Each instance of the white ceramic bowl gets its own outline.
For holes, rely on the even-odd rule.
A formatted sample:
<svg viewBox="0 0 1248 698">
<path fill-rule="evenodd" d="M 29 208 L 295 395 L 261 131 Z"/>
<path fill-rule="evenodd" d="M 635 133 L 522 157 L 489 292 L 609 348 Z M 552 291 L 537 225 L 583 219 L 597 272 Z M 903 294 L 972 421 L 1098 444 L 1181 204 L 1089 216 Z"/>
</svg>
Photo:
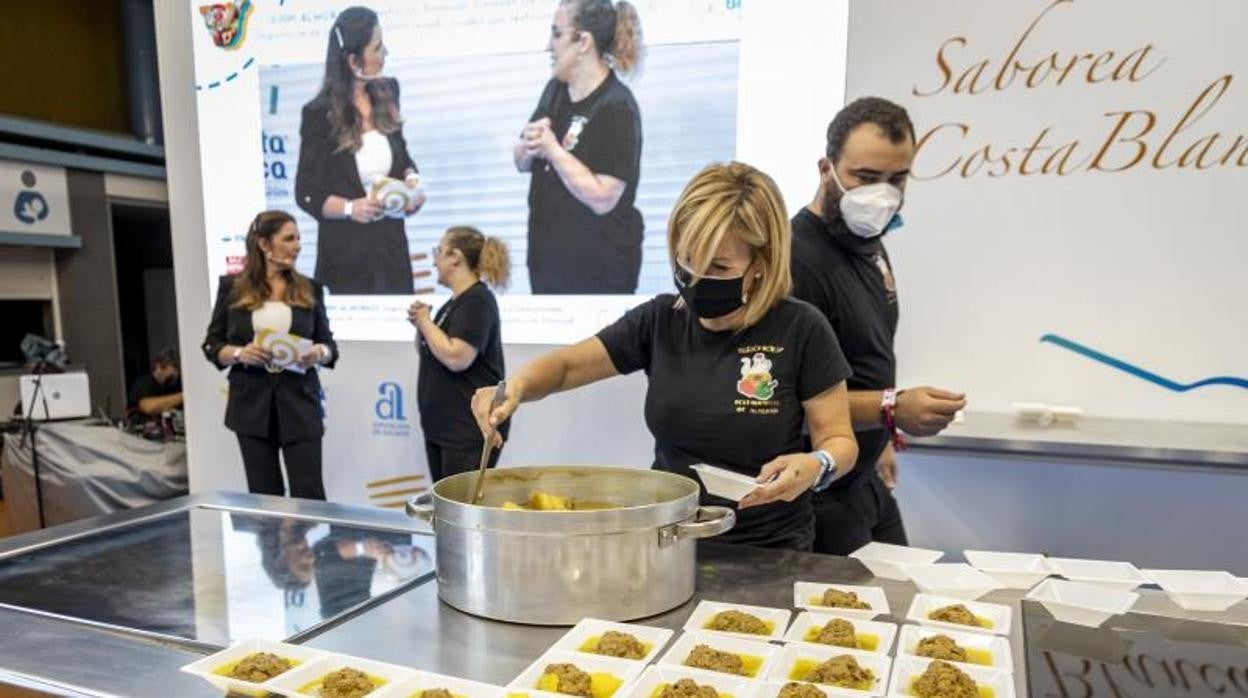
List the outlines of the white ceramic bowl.
<svg viewBox="0 0 1248 698">
<path fill-rule="evenodd" d="M 780 609 L 719 602 L 704 600 L 699 602 L 683 627 L 685 631 L 704 632 L 737 637 L 750 640 L 777 641 L 782 639 L 787 629 L 792 612 L 786 609 Z M 718 613 L 731 610 L 740 611 L 755 616 L 771 627 L 770 632 L 766 635 L 757 635 L 727 631 L 711 630 L 705 627 Z"/>
<path fill-rule="evenodd" d="M 879 586 L 867 586 L 832 583 L 828 584 L 798 581 L 794 585 L 794 606 L 814 611 L 833 612 L 851 617 L 869 619 L 889 613 L 889 606 L 885 592 Z M 823 606 L 818 602 L 829 588 L 857 594 L 860 601 L 869 605 L 871 609 L 851 609 Z"/>
<path fill-rule="evenodd" d="M 759 683 L 742 677 L 735 677 L 727 674 L 675 666 L 656 665 L 646 668 L 637 680 L 633 682 L 626 694 L 617 693 L 616 698 L 649 698 L 663 685 L 672 684 L 682 679 L 690 679 L 703 686 L 709 686 L 715 689 L 721 698 L 754 698 Z"/>
<path fill-rule="evenodd" d="M 888 656 L 891 652 L 893 642 L 897 635 L 898 627 L 892 623 L 877 622 L 834 611 L 822 612 L 813 612 L 807 611 L 799 614 L 784 637 L 785 643 L 805 643 L 818 644 L 807 639 L 807 635 L 813 630 L 821 629 L 830 621 L 837 618 L 853 623 L 859 643 L 858 650 L 878 653 Z M 868 640 L 874 647 L 863 647 L 863 640 Z"/>
<path fill-rule="evenodd" d="M 254 683 L 229 677 L 224 670 L 251 654 L 259 652 L 268 652 L 291 661 L 295 665 L 285 673 L 293 671 L 301 666 L 327 656 L 328 652 L 285 643 L 261 640 L 250 640 L 235 645 L 181 667 L 181 671 L 199 676 L 227 694 L 232 692 L 244 695 L 264 696 L 269 692 L 267 688 L 278 677 L 262 683 Z"/>
<path fill-rule="evenodd" d="M 1058 621 L 1089 627 L 1099 627 L 1111 617 L 1128 612 L 1139 598 L 1138 593 L 1085 583 L 1050 579 L 1043 582 L 1028 593 L 1024 598 L 1041 603 Z"/>
<path fill-rule="evenodd" d="M 807 682 L 792 675 L 800 662 L 807 662 L 817 664 L 837 656 L 850 655 L 862 666 L 871 670 L 876 677 L 871 689 L 859 690 L 846 687 L 828 686 L 854 695 L 863 696 L 880 696 L 885 692 L 892 661 L 887 655 L 835 647 L 802 643 L 795 643 L 785 646 L 775 661 L 767 678 L 770 681 L 792 681 Z"/>
<path fill-rule="evenodd" d="M 1102 586 L 1123 591 L 1130 591 L 1149 581 L 1132 563 L 1117 561 L 1066 558 L 1049 558 L 1049 564 L 1053 571 L 1067 580 Z"/>
<path fill-rule="evenodd" d="M 1006 671 L 1013 671 L 1013 661 L 1009 641 L 1004 637 L 982 633 L 962 632 L 948 629 L 907 624 L 902 627 L 898 643 L 897 656 L 913 656 L 922 659 L 928 659 L 915 654 L 921 640 L 944 634 L 969 652 L 968 662 L 957 662 Z"/>
<path fill-rule="evenodd" d="M 915 596 L 905 619 L 924 625 L 935 627 L 941 627 L 964 632 L 977 632 L 1009 636 L 1013 611 L 1009 606 L 920 593 Z M 928 615 L 937 609 L 960 603 L 976 616 L 989 622 L 991 626 L 968 626 L 930 619 Z"/>
<path fill-rule="evenodd" d="M 586 618 L 580 621 L 553 645 L 551 649 L 579 652 L 601 656 L 583 649 L 588 643 L 610 630 L 631 634 L 648 647 L 646 655 L 640 662 L 648 663 L 657 657 L 675 633 L 670 629 L 606 621 Z"/>
<path fill-rule="evenodd" d="M 1248 598 L 1248 582 L 1243 581 L 1224 571 L 1171 570 L 1143 569 L 1143 574 L 1158 585 L 1175 604 L 1186 610 L 1212 612 L 1223 612 Z"/>
<path fill-rule="evenodd" d="M 329 673 L 348 667 L 359 670 L 382 682 L 373 693 L 377 693 L 393 684 L 399 683 L 415 676 L 418 672 L 409 668 L 347 655 L 330 654 L 277 677 L 269 684 L 272 691 L 291 698 L 318 698 L 319 691 L 314 693 L 311 685 Z"/>
<path fill-rule="evenodd" d="M 1053 574 L 1047 560 L 1043 555 L 992 551 L 964 550 L 964 555 L 970 565 L 999 581 L 1004 588 L 1027 590 Z"/>
<path fill-rule="evenodd" d="M 368 698 L 410 698 L 421 691 L 440 688 L 448 690 L 454 695 L 466 698 L 505 698 L 505 689 L 501 687 L 455 677 L 423 671 L 418 671 L 415 676 L 395 683 L 371 694 Z"/>
<path fill-rule="evenodd" d="M 945 554 L 941 551 L 880 543 L 873 541 L 851 553 L 849 557 L 859 560 L 875 577 L 899 581 L 907 581 L 911 578 L 905 569 L 907 565 L 930 564 L 940 559 Z"/>
<path fill-rule="evenodd" d="M 934 660 L 907 656 L 899 656 L 894 663 L 889 691 L 889 696 L 911 696 L 910 687 L 912 681 L 922 675 Z M 994 698 L 1015 698 L 1013 675 L 1008 672 L 965 664 L 955 664 L 957 668 L 969 675 L 978 685 L 991 688 Z"/>
<path fill-rule="evenodd" d="M 557 663 L 569 663 L 590 674 L 601 672 L 610 674 L 621 682 L 612 698 L 627 689 L 629 684 L 640 675 L 645 666 L 641 662 L 579 652 L 551 649 L 532 663 L 507 686 L 507 692 L 540 692 L 538 685 L 547 665 Z"/>
<path fill-rule="evenodd" d="M 966 563 L 934 563 L 932 564 L 909 565 L 905 568 L 914 584 L 922 591 L 938 595 L 974 600 L 989 592 L 1003 587 L 998 581 Z"/>
<path fill-rule="evenodd" d="M 758 663 L 751 675 L 743 678 L 761 679 L 767 675 L 779 652 L 780 646 L 762 641 L 740 639 L 736 637 L 702 632 L 686 632 L 679 635 L 657 662 L 658 665 L 688 668 L 684 662 L 696 645 L 703 644 L 720 651 L 732 653 L 745 657 L 757 658 Z"/>
<path fill-rule="evenodd" d="M 712 495 L 733 501 L 739 501 L 760 485 L 754 478 L 725 469 L 703 464 L 697 464 L 690 467 L 698 474 L 706 491 Z"/>
</svg>

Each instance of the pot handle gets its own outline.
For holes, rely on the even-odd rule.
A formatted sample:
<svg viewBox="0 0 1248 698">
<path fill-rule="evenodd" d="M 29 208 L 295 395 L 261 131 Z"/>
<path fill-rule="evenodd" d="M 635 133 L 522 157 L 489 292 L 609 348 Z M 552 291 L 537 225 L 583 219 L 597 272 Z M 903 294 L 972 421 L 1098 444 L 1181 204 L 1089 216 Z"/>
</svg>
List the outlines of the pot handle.
<svg viewBox="0 0 1248 698">
<path fill-rule="evenodd" d="M 427 491 L 409 498 L 406 502 L 405 511 L 409 517 L 421 519 L 429 523 L 433 522 L 434 511 L 433 500 L 433 496 L 431 491 Z"/>
<path fill-rule="evenodd" d="M 691 519 L 660 529 L 660 545 L 668 545 L 679 540 L 705 538 L 721 534 L 729 530 L 736 524 L 736 514 L 732 509 L 720 506 L 699 506 Z"/>
</svg>

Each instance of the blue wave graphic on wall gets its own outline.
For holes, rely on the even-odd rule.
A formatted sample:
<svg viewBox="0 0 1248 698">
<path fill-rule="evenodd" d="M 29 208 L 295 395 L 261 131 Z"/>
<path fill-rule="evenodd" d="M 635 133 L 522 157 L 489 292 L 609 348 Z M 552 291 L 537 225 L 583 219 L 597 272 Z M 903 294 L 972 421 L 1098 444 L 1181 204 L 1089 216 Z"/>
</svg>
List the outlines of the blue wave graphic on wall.
<svg viewBox="0 0 1248 698">
<path fill-rule="evenodd" d="M 1041 337 L 1040 342 L 1053 344 L 1146 381 L 1175 392 L 1185 392 L 1209 386 L 1220 385 L 1242 388 L 1248 390 L 1248 378 L 1228 376 L 1209 377 L 1192 383 L 1180 383 L 1108 355 L 1086 346 L 1054 334 L 1046 334 Z"/>
</svg>

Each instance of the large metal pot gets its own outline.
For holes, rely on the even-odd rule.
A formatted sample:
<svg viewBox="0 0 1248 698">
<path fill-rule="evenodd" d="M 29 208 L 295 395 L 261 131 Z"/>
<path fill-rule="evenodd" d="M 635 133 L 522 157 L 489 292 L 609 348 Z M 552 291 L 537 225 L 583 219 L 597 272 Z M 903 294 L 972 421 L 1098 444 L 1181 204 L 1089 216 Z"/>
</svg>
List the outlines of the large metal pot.
<svg viewBox="0 0 1248 698">
<path fill-rule="evenodd" d="M 695 589 L 695 539 L 724 533 L 735 524 L 735 512 L 725 507 L 698 507 L 699 485 L 688 478 L 660 471 L 610 467 L 549 466 L 488 470 L 483 504 L 470 505 L 478 473 L 472 471 L 442 479 L 430 491 L 407 502 L 408 515 L 432 521 L 436 536 L 439 597 L 447 603 L 468 613 L 504 621 L 546 625 L 571 625 L 586 617 L 628 621 L 661 613 L 688 601 Z M 518 511 L 499 508 L 504 501 L 525 502 L 537 491 L 569 497 L 575 501 L 610 503 L 619 508 L 579 511 Z"/>
</svg>

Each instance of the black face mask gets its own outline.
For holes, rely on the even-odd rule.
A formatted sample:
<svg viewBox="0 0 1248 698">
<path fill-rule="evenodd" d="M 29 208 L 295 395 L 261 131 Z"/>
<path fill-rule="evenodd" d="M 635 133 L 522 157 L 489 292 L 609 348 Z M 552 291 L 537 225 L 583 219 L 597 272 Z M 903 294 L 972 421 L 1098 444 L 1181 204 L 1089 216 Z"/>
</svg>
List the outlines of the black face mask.
<svg viewBox="0 0 1248 698">
<path fill-rule="evenodd" d="M 728 315 L 744 306 L 743 294 L 744 276 L 728 279 L 702 278 L 694 284 L 693 274 L 677 264 L 674 275 L 675 284 L 681 297 L 694 314 L 703 319 L 714 319 Z"/>
</svg>

